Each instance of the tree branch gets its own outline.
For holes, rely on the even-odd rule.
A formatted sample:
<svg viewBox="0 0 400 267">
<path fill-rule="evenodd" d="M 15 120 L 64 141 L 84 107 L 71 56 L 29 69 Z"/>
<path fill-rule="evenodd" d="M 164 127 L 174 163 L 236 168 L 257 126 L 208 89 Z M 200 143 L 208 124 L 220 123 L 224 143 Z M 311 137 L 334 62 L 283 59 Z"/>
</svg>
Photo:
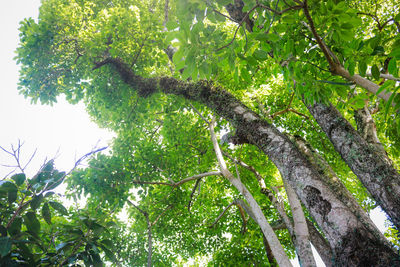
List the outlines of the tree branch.
<svg viewBox="0 0 400 267">
<path fill-rule="evenodd" d="M 220 220 L 230 207 L 236 204 L 235 200 L 236 201 L 235 199 L 234 201 L 233 201 L 226 207 L 224 209 L 219 215 L 216 219 L 212 224 L 207 227 L 212 228 L 217 224 L 217 222 Z"/>
<path fill-rule="evenodd" d="M 157 182 L 143 181 L 133 180 L 132 183 L 139 184 L 148 184 L 161 185 L 165 185 L 175 187 L 177 187 L 183 184 L 184 183 L 194 180 L 196 180 L 200 179 L 204 177 L 216 175 L 221 175 L 221 172 L 219 171 L 213 171 L 215 172 L 210 172 L 199 174 L 192 176 L 186 178 L 175 183 Z"/>
</svg>

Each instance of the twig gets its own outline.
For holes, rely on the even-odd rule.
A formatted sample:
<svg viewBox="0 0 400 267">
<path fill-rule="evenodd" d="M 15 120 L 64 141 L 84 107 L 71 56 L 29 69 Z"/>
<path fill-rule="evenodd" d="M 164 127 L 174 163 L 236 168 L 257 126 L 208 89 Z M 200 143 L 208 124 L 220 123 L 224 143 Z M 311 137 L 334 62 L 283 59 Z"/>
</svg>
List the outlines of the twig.
<svg viewBox="0 0 400 267">
<path fill-rule="evenodd" d="M 188 210 L 190 213 L 191 204 L 193 200 L 193 195 L 194 197 L 195 192 L 201 181 L 201 179 L 197 179 L 199 180 L 196 180 L 195 186 L 194 186 L 190 195 L 190 199 L 188 205 Z"/>
<path fill-rule="evenodd" d="M 237 27 L 236 28 L 234 35 L 231 41 L 227 44 L 215 50 L 217 51 L 217 52 L 225 48 L 230 46 L 234 41 L 236 39 L 237 33 L 239 29 L 243 24 L 245 21 L 254 10 L 259 7 L 259 4 L 257 4 L 247 12 L 240 22 L 239 22 Z"/>
<path fill-rule="evenodd" d="M 209 227 L 210 228 L 214 227 L 216 224 L 223 216 L 230 207 L 236 204 L 236 200 L 233 201 L 226 207 L 224 209 L 216 219 Z"/>
<path fill-rule="evenodd" d="M 224 14 L 217 10 L 213 8 L 212 11 L 230 20 L 233 22 L 237 23 L 238 21 L 234 19 L 229 16 Z"/>
<path fill-rule="evenodd" d="M 208 124 L 206 125 L 210 125 L 210 121 L 209 121 L 194 107 L 190 102 L 189 104 L 196 113 Z"/>
<path fill-rule="evenodd" d="M 141 184 L 146 184 L 165 185 L 175 187 L 177 187 L 183 184 L 184 183 L 194 180 L 200 179 L 204 177 L 217 175 L 221 175 L 221 172 L 219 171 L 216 171 L 212 172 L 208 172 L 188 177 L 175 183 L 157 182 L 143 181 L 133 180 L 132 183 Z"/>
<path fill-rule="evenodd" d="M 275 14 L 280 15 L 284 14 L 286 12 L 293 10 L 298 10 L 302 8 L 302 6 L 300 5 L 293 6 L 289 6 L 289 7 L 283 10 L 279 11 L 275 9 L 273 9 L 265 5 L 261 4 L 259 4 L 260 7 L 272 12 Z M 277 3 L 279 2 L 278 0 Z M 277 9 L 277 4 L 276 7 Z"/>
<path fill-rule="evenodd" d="M 167 210 L 173 207 L 173 205 L 169 205 L 168 207 L 163 210 L 151 224 L 151 226 L 154 226 L 161 217 L 165 214 Z"/>
</svg>

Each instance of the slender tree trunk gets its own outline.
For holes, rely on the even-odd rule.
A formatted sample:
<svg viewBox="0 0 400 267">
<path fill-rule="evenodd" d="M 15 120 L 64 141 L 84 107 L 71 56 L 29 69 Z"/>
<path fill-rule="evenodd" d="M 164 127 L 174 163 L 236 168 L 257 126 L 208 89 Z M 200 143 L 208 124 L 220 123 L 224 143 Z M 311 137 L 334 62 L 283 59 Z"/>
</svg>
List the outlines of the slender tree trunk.
<svg viewBox="0 0 400 267">
<path fill-rule="evenodd" d="M 335 256 L 336 265 L 358 266 L 362 265 L 377 266 L 389 266 L 400 265 L 399 257 L 387 243 L 383 241 L 382 236 L 376 228 L 367 223 L 363 223 L 360 219 L 347 205 L 347 200 L 340 199 L 340 193 L 331 188 L 324 179 L 293 143 L 273 126 L 249 109 L 229 93 L 205 81 L 190 83 L 177 80 L 171 77 L 155 78 L 144 78 L 134 75 L 127 65 L 118 59 L 109 58 L 101 65 L 112 64 L 125 82 L 138 92 L 139 96 L 147 96 L 159 90 L 165 93 L 182 96 L 188 100 L 201 102 L 231 123 L 237 129 L 237 133 L 264 152 L 277 167 L 283 177 L 287 180 L 324 233 L 328 240 Z"/>
<path fill-rule="evenodd" d="M 311 241 L 324 263 L 325 263 L 326 267 L 333 267 L 334 265 L 334 257 L 331 249 L 328 242 L 327 241 L 317 229 L 311 221 L 307 219 L 307 224 L 310 236 Z"/>
<path fill-rule="evenodd" d="M 296 250 L 301 266 L 307 267 L 308 266 L 317 266 L 312 252 L 310 241 L 309 233 L 305 216 L 303 212 L 301 204 L 296 194 L 292 188 L 285 179 L 283 179 L 288 198 L 292 212 L 293 219 L 294 223 L 295 243 Z"/>
<path fill-rule="evenodd" d="M 308 109 L 331 141 L 335 148 L 340 154 L 343 159 L 367 189 L 377 202 L 388 215 L 395 226 L 400 230 L 400 175 L 387 158 L 387 155 L 373 145 L 370 145 L 352 126 L 340 113 L 334 106 L 317 103 L 312 106 L 308 105 Z"/>
<path fill-rule="evenodd" d="M 263 242 L 265 249 L 267 257 L 269 262 L 269 266 L 271 267 L 275 267 L 279 265 L 276 264 L 276 261 L 272 253 L 271 247 L 269 245 L 267 240 L 263 234 Z"/>
<path fill-rule="evenodd" d="M 271 248 L 264 234 L 263 235 L 263 242 L 266 253 L 270 266 L 278 266 L 276 262 L 276 260 L 274 256 Z M 243 200 L 239 199 L 237 199 L 234 203 L 242 207 L 251 218 L 256 222 L 256 217 L 252 210 Z"/>
<path fill-rule="evenodd" d="M 270 244 L 273 255 L 280 267 L 281 266 L 292 266 L 289 259 L 279 241 L 272 228 L 266 219 L 260 207 L 254 198 L 251 193 L 243 183 L 229 171 L 222 156 L 222 153 L 219 147 L 214 131 L 213 121 L 210 125 L 210 129 L 211 137 L 216 156 L 222 173 L 225 178 L 241 193 L 249 204 L 249 208 L 250 208 L 248 212 L 260 227 L 269 244 Z"/>
</svg>

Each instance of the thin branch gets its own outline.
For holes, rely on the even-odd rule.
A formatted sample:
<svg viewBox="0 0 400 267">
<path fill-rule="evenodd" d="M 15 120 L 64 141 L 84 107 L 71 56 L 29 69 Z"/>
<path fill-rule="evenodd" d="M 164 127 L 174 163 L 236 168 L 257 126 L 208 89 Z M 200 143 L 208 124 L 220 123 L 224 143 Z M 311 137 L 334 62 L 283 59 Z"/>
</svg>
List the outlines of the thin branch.
<svg viewBox="0 0 400 267">
<path fill-rule="evenodd" d="M 208 124 L 206 125 L 210 125 L 210 121 L 209 121 L 201 114 L 199 110 L 197 110 L 190 102 L 189 104 L 196 113 Z"/>
<path fill-rule="evenodd" d="M 131 201 L 128 199 L 127 198 L 127 203 L 134 207 L 135 208 L 147 218 L 148 218 L 148 213 L 140 208 Z"/>
<path fill-rule="evenodd" d="M 224 14 L 217 10 L 213 8 L 212 11 L 230 20 L 233 22 L 237 23 L 238 21 L 229 16 Z"/>
<path fill-rule="evenodd" d="M 271 8 L 265 5 L 261 4 L 259 4 L 259 8 L 260 7 L 269 11 L 273 12 L 274 14 L 281 15 L 289 11 L 294 10 L 298 10 L 302 8 L 302 6 L 300 5 L 293 6 L 289 6 L 289 7 L 283 10 L 279 11 Z"/>
<path fill-rule="evenodd" d="M 264 180 L 261 175 L 254 167 L 250 166 L 244 162 L 240 160 L 234 158 L 226 152 L 224 151 L 222 151 L 223 155 L 225 156 L 234 162 L 245 168 L 254 173 L 258 181 L 260 187 L 262 188 L 266 188 L 266 186 Z"/>
<path fill-rule="evenodd" d="M 240 22 L 239 22 L 234 34 L 234 35 L 231 41 L 227 44 L 215 50 L 217 51 L 217 52 L 225 48 L 230 46 L 234 41 L 236 39 L 237 33 L 239 29 L 243 24 L 248 17 L 249 17 L 250 13 L 252 13 L 256 8 L 260 7 L 259 4 L 257 4 L 247 12 Z"/>
<path fill-rule="evenodd" d="M 166 30 L 166 23 L 168 22 L 169 18 L 169 0 L 165 0 L 164 13 L 164 19 L 163 24 L 165 32 Z"/>
<path fill-rule="evenodd" d="M 151 226 L 154 226 L 161 217 L 165 214 L 167 210 L 173 207 L 173 205 L 169 205 L 168 207 L 163 210 L 151 224 Z"/>
<path fill-rule="evenodd" d="M 213 171 L 215 172 L 210 172 L 199 174 L 192 176 L 186 178 L 175 183 L 157 182 L 143 181 L 133 180 L 132 183 L 139 184 L 148 184 L 161 185 L 165 185 L 175 187 L 177 187 L 183 184 L 184 183 L 194 180 L 196 180 L 200 179 L 204 177 L 217 175 L 221 175 L 221 172 L 219 171 Z"/>
<path fill-rule="evenodd" d="M 36 154 L 37 152 L 37 147 L 35 150 L 26 164 L 25 163 L 24 170 L 26 169 L 26 168 L 30 163 Z"/>
<path fill-rule="evenodd" d="M 388 74 L 380 73 L 380 78 L 386 79 L 387 80 L 400 81 L 400 78 L 396 77 L 392 76 L 394 75 Z M 370 73 L 366 73 L 367 76 L 372 77 L 374 76 Z"/>
<path fill-rule="evenodd" d="M 309 25 L 309 29 L 312 33 L 323 53 L 331 68 L 332 70 L 338 63 L 337 59 L 323 41 L 317 32 L 313 21 L 309 12 L 307 1 L 308 0 L 305 0 L 304 3 L 303 8 L 304 14 L 306 17 L 308 21 Z"/>
<path fill-rule="evenodd" d="M 176 184 L 171 183 L 161 182 L 157 182 L 143 181 L 133 180 L 132 183 L 137 184 L 143 184 L 158 185 L 162 185 L 173 186 Z"/>
<path fill-rule="evenodd" d="M 186 178 L 176 183 L 175 183 L 174 187 L 179 186 L 184 183 L 194 180 L 204 178 L 202 177 L 213 176 L 221 175 L 223 173 L 220 171 L 215 171 L 213 172 L 209 172 L 196 175 Z"/>
<path fill-rule="evenodd" d="M 188 210 L 190 213 L 190 210 L 193 199 L 195 192 L 199 185 L 201 181 L 201 179 L 197 179 L 199 180 L 196 180 L 195 186 L 194 186 L 190 195 L 190 199 L 188 205 Z"/>
<path fill-rule="evenodd" d="M 213 228 L 219 220 L 220 220 L 230 207 L 236 204 L 236 200 L 233 201 L 226 207 L 225 208 L 216 219 L 209 227 L 209 228 Z"/>
<path fill-rule="evenodd" d="M 246 231 L 247 220 L 248 222 L 247 218 L 246 220 L 245 212 L 244 208 L 237 202 L 239 201 L 236 201 L 236 205 L 239 209 L 240 214 L 243 222 L 242 225 L 242 231 L 241 231 L 243 235 Z"/>
</svg>

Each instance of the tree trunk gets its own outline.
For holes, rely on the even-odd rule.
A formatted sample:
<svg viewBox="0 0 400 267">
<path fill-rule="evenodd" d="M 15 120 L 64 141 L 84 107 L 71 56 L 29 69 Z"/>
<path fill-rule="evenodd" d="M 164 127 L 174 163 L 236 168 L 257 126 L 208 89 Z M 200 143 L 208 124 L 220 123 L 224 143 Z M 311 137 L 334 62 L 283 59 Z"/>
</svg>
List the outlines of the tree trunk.
<svg viewBox="0 0 400 267">
<path fill-rule="evenodd" d="M 273 256 L 272 251 L 267 241 L 267 240 L 263 234 L 263 242 L 265 249 L 267 257 L 269 262 L 269 266 L 271 267 L 275 267 L 279 265 L 276 264 L 276 261 L 274 257 Z"/>
<path fill-rule="evenodd" d="M 373 145 L 371 145 L 364 139 L 340 113 L 336 108 L 331 105 L 327 106 L 320 103 L 312 105 L 307 105 L 308 109 L 331 141 L 335 148 L 340 154 L 343 159 L 367 189 L 377 202 L 388 215 L 395 226 L 400 230 L 400 175 L 388 160 L 387 155 Z"/>
<path fill-rule="evenodd" d="M 339 194 L 330 188 L 318 172 L 291 141 L 274 127 L 249 109 L 229 93 L 205 81 L 191 83 L 177 80 L 171 77 L 155 78 L 144 78 L 134 75 L 127 65 L 120 60 L 110 58 L 104 64 L 111 63 L 124 81 L 138 91 L 139 96 L 146 96 L 160 90 L 165 93 L 182 96 L 186 99 L 203 103 L 220 116 L 227 120 L 237 129 L 237 133 L 264 152 L 277 167 L 282 175 L 293 188 L 300 199 L 325 234 L 335 255 L 335 264 L 350 266 L 389 266 L 400 265 L 399 257 L 389 245 L 382 240 L 382 236 L 376 228 L 371 228 L 369 224 L 363 223 L 347 206 L 347 202 L 341 199 Z"/>
<path fill-rule="evenodd" d="M 210 125 L 210 132 L 213 145 L 214 149 L 221 171 L 223 175 L 244 197 L 248 203 L 250 207 L 246 210 L 250 215 L 260 227 L 268 243 L 270 244 L 273 255 L 280 267 L 281 266 L 292 266 L 285 252 L 272 228 L 266 219 L 260 207 L 246 186 L 242 183 L 240 179 L 234 176 L 228 169 L 222 156 L 222 153 L 219 147 L 217 139 L 214 132 L 213 121 Z M 244 202 L 241 206 L 245 207 Z"/>
<path fill-rule="evenodd" d="M 285 179 L 283 179 L 288 198 L 292 212 L 293 220 L 294 224 L 295 242 L 295 246 L 296 250 L 300 263 L 300 265 L 305 267 L 310 266 L 317 266 L 312 252 L 310 241 L 309 233 L 305 216 L 303 212 L 301 204 L 296 194 L 292 188 Z"/>
<path fill-rule="evenodd" d="M 312 222 L 307 219 L 307 224 L 310 236 L 310 239 L 313 245 L 317 251 L 324 263 L 325 263 L 326 267 L 333 267 L 334 265 L 334 257 L 331 249 L 328 242 L 327 241 L 317 229 Z"/>
</svg>

